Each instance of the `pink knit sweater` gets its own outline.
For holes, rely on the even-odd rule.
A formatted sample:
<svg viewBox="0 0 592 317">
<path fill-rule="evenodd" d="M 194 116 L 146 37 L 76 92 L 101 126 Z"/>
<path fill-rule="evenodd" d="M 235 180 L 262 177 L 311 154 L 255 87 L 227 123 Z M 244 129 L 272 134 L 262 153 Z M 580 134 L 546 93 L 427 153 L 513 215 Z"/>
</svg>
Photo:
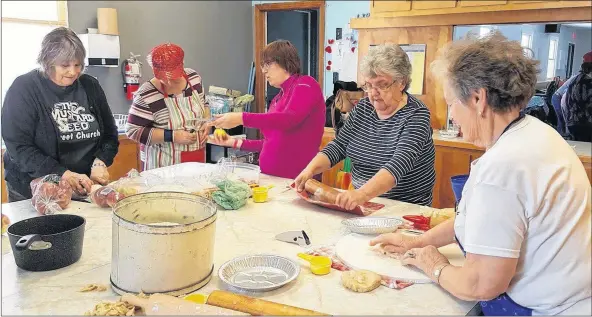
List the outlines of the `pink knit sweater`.
<svg viewBox="0 0 592 317">
<path fill-rule="evenodd" d="M 313 77 L 294 74 L 281 85 L 281 91 L 273 100 L 267 113 L 243 113 L 244 127 L 259 128 L 264 136 L 264 140 L 245 140 L 241 147 L 242 151 L 260 151 L 259 163 L 262 172 L 269 175 L 293 179 L 303 170 L 319 151 L 324 129 L 325 115 L 325 102 L 320 86 Z"/>
</svg>

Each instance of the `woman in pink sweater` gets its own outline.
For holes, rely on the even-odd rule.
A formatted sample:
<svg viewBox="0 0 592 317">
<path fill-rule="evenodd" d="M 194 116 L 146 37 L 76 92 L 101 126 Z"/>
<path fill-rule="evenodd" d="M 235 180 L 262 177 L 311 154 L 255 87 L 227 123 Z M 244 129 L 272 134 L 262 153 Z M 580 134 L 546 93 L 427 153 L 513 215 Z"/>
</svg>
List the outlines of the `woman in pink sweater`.
<svg viewBox="0 0 592 317">
<path fill-rule="evenodd" d="M 294 179 L 318 153 L 324 129 L 325 115 L 325 107 L 324 98 L 319 83 L 312 77 L 300 74 L 300 60 L 296 49 L 289 41 L 279 40 L 268 44 L 262 53 L 262 71 L 270 85 L 281 90 L 271 102 L 268 113 L 228 113 L 217 117 L 213 124 L 218 128 L 228 129 L 241 125 L 247 127 L 260 129 L 264 136 L 264 140 L 244 140 L 236 138 L 230 138 L 223 140 L 217 137 L 214 142 L 219 145 L 237 148 L 247 151 L 260 151 L 259 164 L 263 173 L 270 175 Z"/>
</svg>

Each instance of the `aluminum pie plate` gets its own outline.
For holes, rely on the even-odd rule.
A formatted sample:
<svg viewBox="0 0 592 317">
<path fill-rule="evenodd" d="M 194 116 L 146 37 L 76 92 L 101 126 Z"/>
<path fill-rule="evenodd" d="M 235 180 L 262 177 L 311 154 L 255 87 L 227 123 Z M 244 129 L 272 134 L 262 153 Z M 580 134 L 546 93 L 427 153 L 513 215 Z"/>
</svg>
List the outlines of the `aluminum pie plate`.
<svg viewBox="0 0 592 317">
<path fill-rule="evenodd" d="M 401 218 L 391 217 L 358 217 L 347 219 L 342 221 L 342 224 L 346 227 L 351 231 L 355 233 L 364 234 L 377 234 L 388 233 L 396 231 L 404 222 Z"/>
<path fill-rule="evenodd" d="M 221 281 L 230 286 L 239 290 L 254 291 L 269 291 L 277 289 L 287 284 L 296 279 L 300 272 L 300 268 L 299 264 L 287 258 L 281 256 L 261 254 L 262 255 L 250 255 L 237 257 L 223 264 L 218 271 L 218 275 Z"/>
</svg>

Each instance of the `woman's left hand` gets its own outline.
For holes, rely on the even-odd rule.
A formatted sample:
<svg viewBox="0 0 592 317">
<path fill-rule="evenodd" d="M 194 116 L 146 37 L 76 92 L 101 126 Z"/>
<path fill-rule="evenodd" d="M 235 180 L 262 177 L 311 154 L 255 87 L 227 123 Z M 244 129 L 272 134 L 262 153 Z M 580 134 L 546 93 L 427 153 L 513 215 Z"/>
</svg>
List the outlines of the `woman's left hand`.
<svg viewBox="0 0 592 317">
<path fill-rule="evenodd" d="M 349 190 L 338 194 L 336 201 L 336 205 L 347 210 L 352 210 L 358 206 L 362 205 L 371 199 L 359 190 Z"/>
<path fill-rule="evenodd" d="M 243 116 L 242 112 L 230 112 L 232 113 L 228 113 L 220 115 L 215 116 L 215 119 L 213 123 L 212 123 L 216 128 L 229 129 L 236 127 L 243 124 Z"/>
<path fill-rule="evenodd" d="M 94 182 L 99 184 L 104 185 L 108 184 L 110 175 L 107 169 L 107 166 L 101 161 L 97 159 L 96 159 L 91 168 L 91 172 L 90 179 Z"/>
<path fill-rule="evenodd" d="M 401 262 L 404 265 L 412 265 L 420 269 L 427 275 L 432 279 L 434 279 L 433 273 L 436 268 L 441 265 L 449 263 L 448 259 L 440 253 L 436 247 L 432 245 L 421 248 L 414 248 L 407 251 L 402 257 Z"/>
</svg>

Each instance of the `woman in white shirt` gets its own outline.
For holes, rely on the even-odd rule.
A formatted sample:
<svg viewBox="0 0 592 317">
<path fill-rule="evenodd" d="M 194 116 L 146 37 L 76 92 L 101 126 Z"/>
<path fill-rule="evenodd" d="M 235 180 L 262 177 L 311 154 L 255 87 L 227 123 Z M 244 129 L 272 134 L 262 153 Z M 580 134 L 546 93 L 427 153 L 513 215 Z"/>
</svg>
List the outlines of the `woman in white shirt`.
<svg viewBox="0 0 592 317">
<path fill-rule="evenodd" d="M 396 233 L 381 235 L 371 242 L 372 245 L 381 244 L 389 251 L 404 254 L 402 262 L 419 268 L 450 293 L 463 300 L 480 301 L 484 315 L 581 314 L 591 315 L 591 187 L 582 163 L 568 144 L 553 128 L 530 116 L 520 114 L 534 93 L 538 62 L 524 56 L 519 42 L 510 41 L 497 32 L 480 39 L 469 38 L 447 45 L 432 65 L 432 69 L 443 85 L 445 97 L 454 121 L 462 127 L 464 140 L 487 149 L 485 154 L 472 164 L 471 171 L 458 205 L 455 219 L 441 224 L 421 236 L 411 237 Z M 462 267 L 452 265 L 436 248 L 458 242 L 467 257 Z"/>
</svg>

